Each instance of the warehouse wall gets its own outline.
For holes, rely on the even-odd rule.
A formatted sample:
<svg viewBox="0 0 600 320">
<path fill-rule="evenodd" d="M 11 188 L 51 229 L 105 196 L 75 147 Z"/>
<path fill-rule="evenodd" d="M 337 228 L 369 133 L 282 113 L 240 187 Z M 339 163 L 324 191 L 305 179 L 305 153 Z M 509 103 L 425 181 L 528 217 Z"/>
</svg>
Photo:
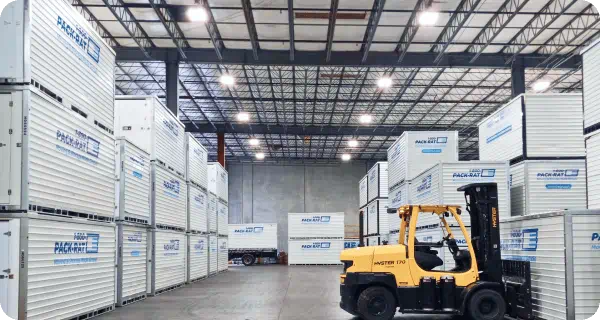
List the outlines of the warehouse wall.
<svg viewBox="0 0 600 320">
<path fill-rule="evenodd" d="M 346 224 L 358 224 L 358 182 L 367 173 L 367 163 L 351 163 L 353 164 L 319 165 L 290 165 L 232 164 L 228 165 L 229 179 L 229 223 L 278 223 L 279 249 L 287 251 L 287 213 L 292 212 L 345 212 Z"/>
</svg>

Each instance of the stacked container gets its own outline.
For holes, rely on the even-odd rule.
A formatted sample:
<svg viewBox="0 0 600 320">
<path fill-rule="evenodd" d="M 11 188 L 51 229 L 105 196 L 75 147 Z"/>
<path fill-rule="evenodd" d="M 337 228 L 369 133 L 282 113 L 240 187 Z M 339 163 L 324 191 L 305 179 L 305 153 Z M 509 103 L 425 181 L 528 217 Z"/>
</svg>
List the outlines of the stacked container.
<svg viewBox="0 0 600 320">
<path fill-rule="evenodd" d="M 595 41 L 594 43 L 582 51 L 583 59 L 583 112 L 584 132 L 586 136 L 585 143 L 587 154 L 586 160 L 587 184 L 587 205 L 589 209 L 600 209 L 600 96 L 600 72 L 598 72 L 600 65 L 600 50 L 599 41 Z"/>
<path fill-rule="evenodd" d="M 511 215 L 515 216 L 559 209 L 580 209 L 586 207 L 585 180 L 585 147 L 583 131 L 582 97 L 578 94 L 522 94 L 479 123 L 479 138 L 480 159 L 484 161 L 510 161 L 511 168 L 510 183 L 512 210 Z"/>
<path fill-rule="evenodd" d="M 0 259 L 2 274 L 0 288 L 7 291 L 0 293 L 0 304 L 9 317 L 20 320 L 28 318 L 66 319 L 102 313 L 114 309 L 115 300 L 116 228 L 114 222 L 115 200 L 115 142 L 113 128 L 115 54 L 81 15 L 65 1 L 17 0 L 7 5 L 2 12 L 3 27 L 0 31 L 0 40 L 5 45 L 0 56 L 0 185 L 0 246 L 8 254 Z M 52 295 L 43 290 L 53 285 Z M 60 309 L 46 307 L 60 304 Z"/>
<path fill-rule="evenodd" d="M 505 219 L 501 221 L 501 250 L 503 259 L 512 260 L 529 261 L 531 265 L 531 284 L 533 312 L 536 318 L 552 320 L 567 319 L 583 320 L 593 317 L 597 310 L 600 299 L 599 283 L 600 275 L 600 232 L 597 228 L 600 224 L 600 212 L 596 210 L 567 210 Z"/>
<path fill-rule="evenodd" d="M 227 247 L 228 227 L 228 174 L 224 167 L 219 162 L 208 163 L 207 173 L 208 179 L 208 211 L 209 233 L 217 235 L 216 244 L 217 248 L 213 255 L 212 248 L 209 256 L 211 268 L 214 264 L 218 272 L 227 271 L 228 259 Z M 210 269 L 211 273 L 215 269 Z"/>
<path fill-rule="evenodd" d="M 378 162 L 367 172 L 368 184 L 368 196 L 367 198 L 369 202 L 366 208 L 366 213 L 367 217 L 364 232 L 366 236 L 373 237 L 386 237 L 389 233 L 388 215 L 387 211 L 388 205 L 388 162 Z"/>
<path fill-rule="evenodd" d="M 208 212 L 208 181 L 207 150 L 192 134 L 186 133 L 185 149 L 186 155 L 186 172 L 188 192 L 187 203 L 187 228 L 188 236 L 187 281 L 192 282 L 204 278 L 208 276 L 208 235 L 209 231 Z"/>
<path fill-rule="evenodd" d="M 288 265 L 327 265 L 340 264 L 339 257 L 341 252 L 344 248 L 344 212 L 337 213 L 288 213 Z"/>
<path fill-rule="evenodd" d="M 150 164 L 150 223 L 151 229 L 147 231 L 148 256 L 150 261 L 147 294 L 156 295 L 180 286 L 186 282 L 187 274 L 187 237 L 185 233 L 188 223 L 188 185 L 186 179 L 186 159 L 184 125 L 154 96 L 118 96 L 115 105 L 115 129 L 117 136 L 122 137 L 135 146 L 148 157 Z M 139 174 L 131 173 L 138 178 Z"/>
</svg>

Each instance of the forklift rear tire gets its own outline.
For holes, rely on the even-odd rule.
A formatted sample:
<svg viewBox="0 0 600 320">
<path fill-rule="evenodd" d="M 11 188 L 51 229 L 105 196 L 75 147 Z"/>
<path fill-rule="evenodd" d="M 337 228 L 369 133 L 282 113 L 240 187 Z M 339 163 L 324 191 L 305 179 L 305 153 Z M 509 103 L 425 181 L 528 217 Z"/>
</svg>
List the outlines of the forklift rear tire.
<svg viewBox="0 0 600 320">
<path fill-rule="evenodd" d="M 393 318 L 396 313 L 397 307 L 394 295 L 386 288 L 378 286 L 366 288 L 359 296 L 357 304 L 357 310 L 361 317 L 366 320 L 389 320 Z"/>
<path fill-rule="evenodd" d="M 245 254 L 242 258 L 242 262 L 244 265 L 245 266 L 249 266 L 253 265 L 255 261 L 255 257 L 253 255 L 249 254 Z"/>
<path fill-rule="evenodd" d="M 487 289 L 483 289 L 476 292 L 471 298 L 468 304 L 467 312 L 471 319 L 478 320 L 500 320 L 504 318 L 506 310 L 506 307 L 504 299 L 498 292 Z"/>
</svg>

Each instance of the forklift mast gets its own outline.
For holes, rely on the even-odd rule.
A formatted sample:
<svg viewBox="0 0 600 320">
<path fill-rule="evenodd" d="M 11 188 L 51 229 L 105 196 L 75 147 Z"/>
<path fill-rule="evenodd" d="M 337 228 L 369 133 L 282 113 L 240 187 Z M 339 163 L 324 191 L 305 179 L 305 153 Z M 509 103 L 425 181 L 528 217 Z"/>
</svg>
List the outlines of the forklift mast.
<svg viewBox="0 0 600 320">
<path fill-rule="evenodd" d="M 476 258 L 481 280 L 499 283 L 503 283 L 503 276 L 501 252 L 500 239 L 498 201 L 498 192 L 496 183 L 481 183 L 477 184 L 470 184 L 459 188 L 458 191 L 465 192 L 466 208 L 470 216 L 471 222 L 471 239 Z"/>
</svg>

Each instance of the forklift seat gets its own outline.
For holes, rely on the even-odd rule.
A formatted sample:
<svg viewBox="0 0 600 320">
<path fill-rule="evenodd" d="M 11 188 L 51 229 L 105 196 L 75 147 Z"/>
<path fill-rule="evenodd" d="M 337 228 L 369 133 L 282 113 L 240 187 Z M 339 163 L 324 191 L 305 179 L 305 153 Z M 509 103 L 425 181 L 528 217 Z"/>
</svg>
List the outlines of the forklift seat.
<svg viewBox="0 0 600 320">
<path fill-rule="evenodd" d="M 422 269 L 426 271 L 430 271 L 437 267 L 442 266 L 444 261 L 437 256 L 438 255 L 423 252 L 419 251 L 415 251 L 414 253 L 415 255 L 415 259 L 417 263 Z"/>
</svg>

